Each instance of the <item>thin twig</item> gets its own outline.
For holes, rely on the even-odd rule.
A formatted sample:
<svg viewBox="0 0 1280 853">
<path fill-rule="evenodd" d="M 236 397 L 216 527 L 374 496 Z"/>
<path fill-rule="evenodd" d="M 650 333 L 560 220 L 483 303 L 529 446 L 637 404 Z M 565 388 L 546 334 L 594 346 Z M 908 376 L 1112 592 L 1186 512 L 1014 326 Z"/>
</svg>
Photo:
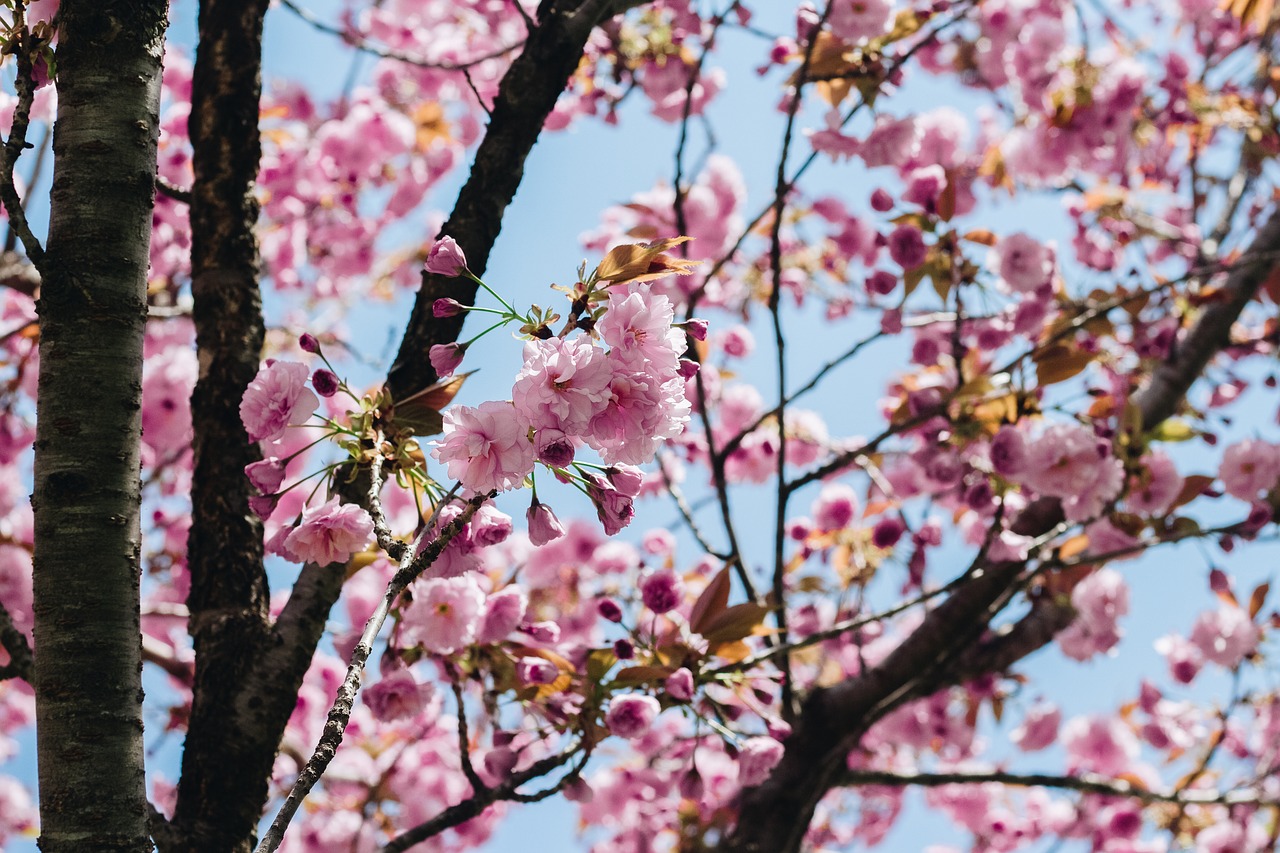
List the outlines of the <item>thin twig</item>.
<svg viewBox="0 0 1280 853">
<path fill-rule="evenodd" d="M 27 220 L 22 200 L 17 192 L 14 175 L 17 161 L 28 145 L 26 139 L 36 87 L 33 75 L 33 59 L 31 55 L 31 32 L 26 28 L 24 2 L 20 0 L 14 6 L 14 24 L 12 32 L 20 41 L 17 50 L 17 70 L 15 84 L 18 97 L 9 138 L 4 142 L 4 158 L 0 173 L 0 197 L 9 219 L 9 228 L 18 235 L 31 262 L 39 269 L 43 262 L 44 252 L 42 245 L 33 233 Z"/>
<path fill-rule="evenodd" d="M 22 678 L 30 683 L 33 681 L 34 667 L 32 652 L 25 635 L 15 625 L 10 614 L 1 601 L 0 604 L 0 644 L 10 656 L 9 663 L 0 667 L 0 681 L 14 677 Z"/>
<path fill-rule="evenodd" d="M 395 60 L 419 67 L 447 71 L 464 71 L 491 60 L 504 57 L 523 46 L 524 40 L 489 51 L 463 62 L 437 61 L 372 43 L 364 36 L 330 24 L 292 0 L 278 0 L 281 4 L 299 18 L 319 31 L 338 38 L 352 48 L 381 58 Z"/>
<path fill-rule="evenodd" d="M 871 770 L 848 770 L 841 779 L 841 784 L 850 786 L 873 785 L 933 787 L 946 785 L 995 783 L 1020 787 L 1047 787 L 1098 795 L 1131 798 L 1147 803 L 1165 803 L 1211 805 L 1278 805 L 1280 801 L 1265 797 L 1261 791 L 1251 790 L 1222 791 L 1207 789 L 1167 792 L 1145 789 L 1124 780 L 1086 774 L 1075 776 L 1030 773 L 1025 774 L 998 771 L 984 772 L 905 773 Z"/>
<path fill-rule="evenodd" d="M 411 550 L 405 554 L 380 603 L 368 620 L 358 643 L 352 651 L 347 673 L 330 709 L 323 733 L 310 758 L 300 772 L 284 803 L 257 848 L 257 853 L 271 853 L 279 847 L 287 827 L 308 793 L 314 786 L 332 760 L 341 742 L 361 684 L 364 666 L 372 651 L 373 644 L 393 606 L 403 590 L 423 571 L 433 563 L 484 502 L 492 498 L 495 492 L 487 492 L 471 498 L 461 513 L 440 531 L 439 535 L 417 557 L 410 559 Z"/>
</svg>

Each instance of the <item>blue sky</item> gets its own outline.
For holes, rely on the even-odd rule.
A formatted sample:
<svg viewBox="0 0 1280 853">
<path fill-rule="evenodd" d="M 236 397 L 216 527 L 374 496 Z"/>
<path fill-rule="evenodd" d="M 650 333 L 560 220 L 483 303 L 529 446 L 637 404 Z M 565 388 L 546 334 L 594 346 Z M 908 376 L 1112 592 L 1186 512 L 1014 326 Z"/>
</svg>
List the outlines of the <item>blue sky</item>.
<svg viewBox="0 0 1280 853">
<path fill-rule="evenodd" d="M 580 120 L 568 131 L 545 135 L 532 153 L 519 194 L 508 212 L 485 279 L 517 300 L 546 302 L 545 284 L 568 279 L 583 256 L 579 235 L 598 226 L 600 212 L 661 180 L 670 181 L 677 128 L 651 119 L 642 98 L 632 97 L 617 128 Z M 1193 544 L 1164 548 L 1152 556 L 1117 565 L 1132 587 L 1132 611 L 1123 624 L 1129 637 L 1123 655 L 1074 665 L 1051 648 L 1022 668 L 1053 688 L 1048 692 L 1068 714 L 1107 710 L 1132 697 L 1140 677 L 1155 673 L 1163 683 L 1164 664 L 1150 644 L 1158 635 L 1188 631 L 1197 611 L 1209 604 L 1204 592 L 1209 564 L 1227 565 L 1246 589 L 1269 576 L 1278 553 L 1273 545 L 1241 548 L 1226 561 L 1213 547 Z M 749 186 L 751 214 L 769 200 L 783 119 L 771 107 L 780 94 L 778 73 L 762 79 L 749 70 L 762 61 L 768 45 L 738 31 L 725 31 L 721 45 L 730 74 L 727 88 L 709 108 L 721 150 L 737 162 Z M 266 75 L 298 79 L 320 93 L 337 91 L 347 74 L 349 53 L 332 37 L 317 32 L 277 5 L 269 15 L 266 31 Z M 864 362 L 830 379 L 834 392 L 814 394 L 804 405 L 820 410 L 837 434 L 870 431 L 880 420 L 875 404 L 894 368 L 904 362 L 904 345 L 890 342 L 876 352 L 870 370 Z M 558 799 L 530 807 L 514 807 L 485 851 L 503 853 L 535 849 L 578 850 L 575 809 Z M 982 208 L 980 225 L 1000 233 L 1026 229 L 1043 239 L 1068 237 L 1058 197 L 1026 197 Z M 796 354 L 791 376 L 805 378 L 807 366 L 818 364 L 848 343 L 811 317 L 792 311 L 785 316 Z M 884 849 L 915 850 L 931 843 L 964 842 L 945 820 L 917 806 L 900 824 Z M 895 115 L 948 104 L 964 110 L 975 102 L 972 95 L 931 77 L 924 85 L 910 86 L 886 105 Z M 355 312 L 349 325 L 375 354 L 396 337 L 407 315 L 404 303 Z M 514 370 L 515 341 L 490 351 L 465 393 L 468 401 L 508 393 L 502 387 Z M 1238 409 L 1237 430 L 1275 440 L 1274 403 L 1254 391 Z M 859 172 L 821 162 L 805 183 L 864 200 L 871 187 L 858 187 Z M 175 44 L 190 45 L 194 38 L 194 2 L 175 2 L 170 37 Z M 759 494 L 735 491 L 741 517 L 772 517 L 772 505 Z M 171 738 L 156 753 L 152 763 L 173 779 L 181 743 Z M 757 328 L 758 355 L 748 366 L 753 375 L 772 376 L 767 333 Z M 787 32 L 790 3 L 759 13 L 757 22 L 766 29 Z M 462 174 L 428 199 L 432 206 L 447 211 Z M 332 0 L 312 0 L 307 7 L 334 21 L 340 5 Z M 648 521 L 664 526 L 675 514 L 670 507 L 649 505 Z M 1026 769 L 1055 770 L 1056 753 L 1019 765 Z M 1196 693 L 1226 688 L 1225 679 L 1209 676 L 1196 683 Z M 24 738 L 24 761 L 15 770 L 25 778 L 32 778 L 30 738 Z M 966 554 L 957 548 L 941 554 L 940 566 L 961 566 Z M 746 552 L 770 545 L 766 535 L 747 536 Z M 808 494 L 796 499 L 797 511 L 808 505 Z M 1211 474 L 1210 455 L 1196 451 Z M 811 127 L 820 125 L 820 113 L 809 116 Z M 741 525 L 763 534 L 767 525 Z M 933 568 L 935 579 L 951 569 Z M 1019 718 L 1011 711 L 1005 726 Z M 694 553 L 683 541 L 682 554 Z M 405 240 L 416 239 L 406 227 Z"/>
</svg>

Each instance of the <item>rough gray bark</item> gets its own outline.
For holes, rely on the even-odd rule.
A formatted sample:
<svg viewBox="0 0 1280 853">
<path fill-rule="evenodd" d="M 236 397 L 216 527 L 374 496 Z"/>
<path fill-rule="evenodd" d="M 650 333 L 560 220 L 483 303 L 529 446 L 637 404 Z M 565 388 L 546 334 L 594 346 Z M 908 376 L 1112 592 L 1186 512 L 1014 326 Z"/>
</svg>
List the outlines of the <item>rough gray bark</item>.
<svg viewBox="0 0 1280 853">
<path fill-rule="evenodd" d="M 53 143 L 55 157 L 49 239 L 41 270 L 40 319 L 40 384 L 34 481 L 35 539 L 34 568 L 37 722 L 42 851 L 145 851 L 151 849 L 144 783 L 139 595 L 139 455 L 142 349 L 157 140 L 161 60 L 167 8 L 165 0 L 63 0 L 60 13 L 58 60 L 59 108 Z"/>
</svg>

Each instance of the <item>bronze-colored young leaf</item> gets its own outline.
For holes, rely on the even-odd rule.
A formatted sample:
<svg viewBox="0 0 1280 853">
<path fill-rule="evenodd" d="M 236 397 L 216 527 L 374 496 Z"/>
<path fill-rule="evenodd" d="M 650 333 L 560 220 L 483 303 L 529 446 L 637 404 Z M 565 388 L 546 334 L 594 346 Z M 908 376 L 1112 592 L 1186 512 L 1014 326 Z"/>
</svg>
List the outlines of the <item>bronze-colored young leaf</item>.
<svg viewBox="0 0 1280 853">
<path fill-rule="evenodd" d="M 708 625 L 702 634 L 710 643 L 737 641 L 752 635 L 755 628 L 762 623 L 770 608 L 749 602 L 729 607 Z"/>
<path fill-rule="evenodd" d="M 431 385 L 411 395 L 404 400 L 394 403 L 392 419 L 395 426 L 414 435 L 427 436 L 439 434 L 442 430 L 443 424 L 441 410 L 455 398 L 463 383 L 472 372 L 457 375 Z"/>
<path fill-rule="evenodd" d="M 690 629 L 697 634 L 702 634 L 711 623 L 726 609 L 731 582 L 727 566 L 714 576 L 692 607 L 690 615 Z"/>
</svg>

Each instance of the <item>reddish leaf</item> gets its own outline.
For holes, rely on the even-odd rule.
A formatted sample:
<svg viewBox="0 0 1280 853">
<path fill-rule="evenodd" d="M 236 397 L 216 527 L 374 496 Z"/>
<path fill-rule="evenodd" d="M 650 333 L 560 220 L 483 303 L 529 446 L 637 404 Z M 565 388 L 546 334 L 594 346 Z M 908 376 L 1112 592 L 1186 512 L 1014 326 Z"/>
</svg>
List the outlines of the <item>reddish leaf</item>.
<svg viewBox="0 0 1280 853">
<path fill-rule="evenodd" d="M 725 567 L 712 579 L 692 607 L 690 618 L 690 628 L 695 633 L 705 635 L 706 628 L 726 610 L 730 587 L 729 568 Z"/>
<path fill-rule="evenodd" d="M 701 633 L 710 643 L 727 642 L 740 640 L 751 635 L 771 609 L 754 603 L 742 603 L 728 608 L 708 625 Z"/>
<path fill-rule="evenodd" d="M 1270 588 L 1269 582 L 1264 582 L 1256 587 L 1253 591 L 1250 597 L 1249 608 L 1249 614 L 1251 619 L 1255 618 L 1263 607 Z"/>
</svg>

